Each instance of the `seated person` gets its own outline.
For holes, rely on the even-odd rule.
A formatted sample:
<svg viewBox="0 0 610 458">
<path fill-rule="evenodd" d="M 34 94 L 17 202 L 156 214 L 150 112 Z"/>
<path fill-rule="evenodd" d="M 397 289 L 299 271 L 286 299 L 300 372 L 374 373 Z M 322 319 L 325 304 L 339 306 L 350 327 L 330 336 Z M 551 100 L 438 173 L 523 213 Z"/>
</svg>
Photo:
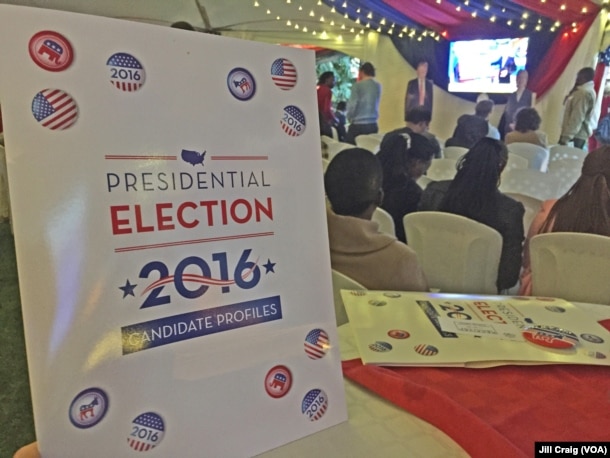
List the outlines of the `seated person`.
<svg viewBox="0 0 610 458">
<path fill-rule="evenodd" d="M 377 223 L 371 220 L 373 213 L 383 198 L 382 182 L 383 178 L 381 166 L 376 156 L 369 151 L 359 148 L 353 148 L 342 151 L 333 158 L 326 171 L 324 179 L 326 193 L 331 208 L 327 209 L 328 230 L 332 268 L 350 277 L 369 289 L 408 291 L 427 291 L 428 287 L 426 278 L 418 262 L 416 253 L 406 245 L 388 234 L 379 232 Z"/>
<path fill-rule="evenodd" d="M 610 146 L 605 146 L 589 153 L 585 158 L 580 177 L 567 193 L 558 199 L 544 201 L 540 210 L 532 222 L 524 245 L 523 268 L 521 275 L 520 295 L 531 295 L 532 289 L 529 250 L 529 242 L 533 236 L 541 233 L 556 232 L 579 232 L 610 236 Z"/>
<path fill-rule="evenodd" d="M 383 184 L 384 198 L 381 207 L 393 217 L 397 239 L 401 241 L 407 243 L 403 222 L 404 215 L 417 211 L 422 190 L 416 182 L 428 169 L 435 151 L 434 147 L 424 136 L 414 133 L 387 134 L 377 156 L 382 166 L 383 172 Z"/>
<path fill-rule="evenodd" d="M 459 146 L 469 149 L 481 139 L 487 136 L 489 131 L 489 123 L 484 119 L 476 115 L 465 114 L 458 118 L 457 125 L 453 133 L 452 137 L 445 142 L 445 146 Z"/>
<path fill-rule="evenodd" d="M 495 139 L 500 140 L 500 134 L 498 129 L 489 122 L 489 117 L 494 107 L 494 102 L 489 99 L 483 99 L 478 101 L 475 107 L 475 115 L 483 119 L 487 122 L 488 126 L 488 131 L 486 136 Z"/>
<path fill-rule="evenodd" d="M 524 208 L 521 203 L 501 193 L 498 189 L 501 173 L 507 163 L 508 153 L 506 146 L 500 141 L 489 138 L 483 138 L 458 161 L 458 171 L 453 180 L 435 182 L 428 184 L 421 197 L 419 209 L 423 211 L 442 211 L 464 216 L 484 224 L 496 230 L 502 235 L 503 243 L 496 285 L 499 292 L 509 289 L 517 283 L 522 262 L 522 245 L 524 237 L 523 222 Z"/>
<path fill-rule="evenodd" d="M 442 149 L 435 135 L 429 132 L 429 126 L 431 119 L 431 112 L 422 106 L 411 108 L 406 114 L 406 126 L 389 132 L 384 136 L 380 145 L 380 150 L 384 148 L 384 142 L 394 134 L 410 133 L 422 134 L 434 147 L 434 158 L 442 158 Z"/>
<path fill-rule="evenodd" d="M 525 107 L 518 110 L 515 116 L 516 120 L 515 126 L 515 130 L 506 134 L 505 141 L 507 145 L 511 143 L 528 143 L 547 148 L 548 146 L 547 134 L 538 131 L 541 123 L 541 118 L 536 109 L 527 107 Z"/>
</svg>

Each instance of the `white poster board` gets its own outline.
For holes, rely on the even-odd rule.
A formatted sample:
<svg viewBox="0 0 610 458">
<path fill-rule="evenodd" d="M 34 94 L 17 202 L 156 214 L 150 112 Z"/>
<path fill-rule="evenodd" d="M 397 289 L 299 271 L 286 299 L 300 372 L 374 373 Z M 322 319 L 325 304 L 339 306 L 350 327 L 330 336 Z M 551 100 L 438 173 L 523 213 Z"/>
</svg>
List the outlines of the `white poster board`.
<svg viewBox="0 0 610 458">
<path fill-rule="evenodd" d="M 44 458 L 131 456 L 188 457 L 253 455 L 347 420 L 333 307 L 316 106 L 314 57 L 312 52 L 118 20 L 0 4 L 0 88 L 20 284 L 37 437 Z"/>
<path fill-rule="evenodd" d="M 487 367 L 508 364 L 575 364 L 610 365 L 610 333 L 591 316 L 571 303 L 555 298 L 469 295 L 384 291 L 356 291 L 342 290 L 341 293 L 363 363 L 370 364 L 409 366 L 436 366 Z"/>
</svg>

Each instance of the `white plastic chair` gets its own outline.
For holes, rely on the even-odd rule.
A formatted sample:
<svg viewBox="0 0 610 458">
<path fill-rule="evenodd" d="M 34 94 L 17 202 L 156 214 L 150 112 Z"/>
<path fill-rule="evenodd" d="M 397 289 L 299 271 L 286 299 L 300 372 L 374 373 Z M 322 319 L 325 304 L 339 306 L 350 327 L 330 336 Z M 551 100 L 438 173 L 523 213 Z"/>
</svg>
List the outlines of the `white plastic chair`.
<svg viewBox="0 0 610 458">
<path fill-rule="evenodd" d="M 381 140 L 374 134 L 370 134 L 368 135 L 360 135 L 355 138 L 355 142 L 357 147 L 366 149 L 370 151 L 376 155 L 379 150 Z"/>
<path fill-rule="evenodd" d="M 328 166 L 330 162 L 328 159 L 322 158 L 322 163 L 323 173 L 325 173 Z"/>
<path fill-rule="evenodd" d="M 508 196 L 518 201 L 524 205 L 525 211 L 523 218 L 524 233 L 527 234 L 532 221 L 541 209 L 542 201 L 533 197 L 517 193 L 504 193 Z"/>
<path fill-rule="evenodd" d="M 365 287 L 350 277 L 339 272 L 332 268 L 332 276 L 333 294 L 336 322 L 337 326 L 347 323 L 349 321 L 347 315 L 343 301 L 340 294 L 341 289 L 352 290 L 367 290 Z"/>
<path fill-rule="evenodd" d="M 386 233 L 395 237 L 396 235 L 395 230 L 395 226 L 394 221 L 391 215 L 385 210 L 379 207 L 377 207 L 373 213 L 372 220 L 378 223 L 380 231 Z"/>
<path fill-rule="evenodd" d="M 547 173 L 555 177 L 559 184 L 559 188 L 558 191 L 560 195 L 564 195 L 578 179 L 580 177 L 582 168 L 582 161 L 578 159 L 559 159 L 561 160 L 556 160 L 549 163 L 549 168 Z"/>
<path fill-rule="evenodd" d="M 339 142 L 338 141 L 327 145 L 327 147 L 326 151 L 328 155 L 328 159 L 330 160 L 341 151 L 345 149 L 352 148 L 355 146 L 349 143 Z"/>
<path fill-rule="evenodd" d="M 443 149 L 443 158 L 452 159 L 458 159 L 468 152 L 468 149 L 463 147 L 457 146 L 445 146 Z"/>
<path fill-rule="evenodd" d="M 435 181 L 450 180 L 454 178 L 457 172 L 456 166 L 457 160 L 455 159 L 442 158 L 440 159 L 432 159 L 431 164 L 426 174 L 427 177 Z"/>
<path fill-rule="evenodd" d="M 507 162 L 505 170 L 520 169 L 525 169 L 529 168 L 529 161 L 525 158 L 516 154 L 510 154 L 509 152 Z"/>
<path fill-rule="evenodd" d="M 442 212 L 425 211 L 412 213 L 405 215 L 403 221 L 409 246 L 414 249 L 431 288 L 438 288 L 442 292 L 480 294 L 497 294 L 496 284 L 502 247 L 502 237 L 499 232 L 485 225 L 461 216 Z"/>
<path fill-rule="evenodd" d="M 335 139 L 325 135 L 321 135 L 320 138 L 322 143 L 326 145 L 328 145 L 332 143 L 336 143 L 337 141 Z"/>
<path fill-rule="evenodd" d="M 557 198 L 561 196 L 559 189 L 560 183 L 554 175 L 531 169 L 515 169 L 511 170 L 505 170 L 502 174 L 499 188 L 502 193 L 518 193 L 533 197 L 540 200 L 545 200 Z"/>
<path fill-rule="evenodd" d="M 0 145 L 0 220 L 10 218 L 10 204 L 8 184 L 8 180 L 5 151 L 4 147 Z"/>
<path fill-rule="evenodd" d="M 545 233 L 533 237 L 530 242 L 530 254 L 532 274 L 532 293 L 536 296 L 558 297 L 571 301 L 610 305 L 610 237 L 581 233 Z"/>
<path fill-rule="evenodd" d="M 432 179 L 425 175 L 423 175 L 415 182 L 423 189 L 425 189 L 429 183 L 436 181 Z"/>
<path fill-rule="evenodd" d="M 511 153 L 524 157 L 528 160 L 528 168 L 544 172 L 547 170 L 549 161 L 550 151 L 538 145 L 522 142 L 517 142 L 506 145 L 510 154 Z"/>
<path fill-rule="evenodd" d="M 550 161 L 554 161 L 564 159 L 576 159 L 582 161 L 586 158 L 587 152 L 581 149 L 566 145 L 554 145 L 550 147 Z"/>
</svg>

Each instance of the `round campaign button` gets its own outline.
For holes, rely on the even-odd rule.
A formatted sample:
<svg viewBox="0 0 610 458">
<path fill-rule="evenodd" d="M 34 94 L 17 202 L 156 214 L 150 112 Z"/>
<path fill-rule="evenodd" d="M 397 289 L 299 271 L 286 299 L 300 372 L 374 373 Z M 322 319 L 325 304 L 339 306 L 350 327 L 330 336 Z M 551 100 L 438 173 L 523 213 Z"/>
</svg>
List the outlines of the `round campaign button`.
<svg viewBox="0 0 610 458">
<path fill-rule="evenodd" d="M 140 62 L 133 55 L 123 52 L 113 54 L 107 61 L 106 64 L 108 68 L 110 81 L 113 86 L 122 91 L 127 92 L 133 92 L 138 90 L 145 83 L 146 74 L 144 69 Z"/>
<path fill-rule="evenodd" d="M 391 344 L 383 341 L 377 341 L 369 345 L 369 349 L 373 351 L 383 353 L 381 352 L 386 352 L 391 351 L 393 347 L 392 346 Z"/>
<path fill-rule="evenodd" d="M 397 339 L 406 339 L 410 337 L 410 335 L 408 331 L 396 329 L 391 329 L 393 330 L 389 330 L 387 334 L 391 337 Z"/>
<path fill-rule="evenodd" d="M 328 398 L 325 392 L 320 389 L 312 389 L 304 396 L 302 403 L 302 413 L 311 421 L 316 421 L 322 418 L 328 407 Z"/>
<path fill-rule="evenodd" d="M 75 100 L 66 92 L 58 89 L 47 88 L 36 94 L 32 101 L 31 110 L 34 117 L 39 124 L 51 130 L 64 130 L 72 126 L 76 121 L 78 117 L 78 107 Z"/>
<path fill-rule="evenodd" d="M 30 40 L 28 46 L 28 50 L 31 58 L 38 66 L 46 70 L 54 72 L 62 71 L 69 67 L 73 61 L 74 55 L 72 47 L 69 41 L 62 35 L 56 32 L 47 30 L 36 33 Z"/>
<path fill-rule="evenodd" d="M 127 441 L 130 447 L 137 451 L 147 451 L 152 449 L 161 443 L 165 433 L 165 425 L 161 416 L 153 412 L 147 412 L 137 416 L 132 422 L 130 432 L 127 438 Z"/>
<path fill-rule="evenodd" d="M 297 84 L 297 72 L 296 68 L 292 62 L 285 58 L 278 58 L 272 63 L 271 70 L 271 76 L 273 81 L 276 86 L 283 90 L 290 90 Z"/>
<path fill-rule="evenodd" d="M 540 346 L 557 349 L 570 349 L 576 346 L 579 342 L 578 337 L 573 333 L 567 330 L 551 326 L 536 325 L 534 326 L 526 327 L 522 332 L 523 337 L 530 342 Z"/>
<path fill-rule="evenodd" d="M 280 398 L 286 395 L 289 391 L 292 385 L 292 375 L 290 370 L 286 366 L 278 365 L 269 370 L 265 378 L 265 389 L 268 395 L 274 398 Z"/>
<path fill-rule="evenodd" d="M 242 101 L 246 101 L 250 99 L 254 96 L 256 89 L 256 83 L 251 73 L 247 70 L 243 68 L 235 68 L 230 71 L 227 77 L 227 86 L 232 95 L 237 99 Z"/>
<path fill-rule="evenodd" d="M 284 108 L 282 118 L 280 122 L 282 130 L 288 135 L 293 137 L 302 135 L 305 131 L 306 125 L 306 120 L 303 111 L 299 108 L 293 105 L 289 105 Z"/>
<path fill-rule="evenodd" d="M 310 331 L 306 336 L 304 344 L 304 350 L 307 355 L 310 359 L 319 359 L 325 356 L 330 348 L 329 342 L 329 338 L 328 334 L 323 330 L 317 328 Z"/>
<path fill-rule="evenodd" d="M 438 354 L 438 350 L 435 346 L 428 344 L 420 344 L 416 346 L 415 345 L 414 349 L 417 353 L 423 356 L 434 356 Z"/>
<path fill-rule="evenodd" d="M 108 398 L 105 392 L 98 388 L 89 388 L 78 393 L 70 404 L 69 411 L 69 418 L 72 424 L 78 428 L 89 428 L 94 426 L 100 422 L 104 417 L 108 409 Z"/>
</svg>

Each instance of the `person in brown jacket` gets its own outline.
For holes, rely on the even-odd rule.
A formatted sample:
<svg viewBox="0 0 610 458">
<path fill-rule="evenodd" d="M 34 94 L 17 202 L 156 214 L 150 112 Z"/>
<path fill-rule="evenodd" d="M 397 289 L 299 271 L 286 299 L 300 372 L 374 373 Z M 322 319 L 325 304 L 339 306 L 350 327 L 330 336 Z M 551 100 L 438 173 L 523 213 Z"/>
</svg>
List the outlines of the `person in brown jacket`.
<svg viewBox="0 0 610 458">
<path fill-rule="evenodd" d="M 324 180 L 326 193 L 330 206 L 327 210 L 328 230 L 332 268 L 357 281 L 368 289 L 379 290 L 410 291 L 428 291 L 427 281 L 418 261 L 416 253 L 409 247 L 389 234 L 379 232 L 378 224 L 370 219 L 383 198 L 382 182 L 383 178 L 381 166 L 376 156 L 369 151 L 359 148 L 353 148 L 342 151 L 333 158 L 326 171 Z"/>
</svg>

